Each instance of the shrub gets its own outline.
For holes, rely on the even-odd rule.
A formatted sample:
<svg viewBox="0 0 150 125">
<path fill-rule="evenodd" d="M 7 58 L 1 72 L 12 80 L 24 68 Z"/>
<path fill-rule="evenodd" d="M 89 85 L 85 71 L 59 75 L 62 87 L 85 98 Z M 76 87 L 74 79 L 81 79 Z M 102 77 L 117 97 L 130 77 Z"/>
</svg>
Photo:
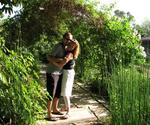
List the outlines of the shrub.
<svg viewBox="0 0 150 125">
<path fill-rule="evenodd" d="M 9 51 L 4 45 L 2 46 L 1 44 L 0 55 L 0 108 L 0 122 L 1 124 L 5 124 L 7 122 L 12 121 L 12 125 L 33 125 L 37 119 L 37 118 L 41 117 L 40 113 L 42 112 L 45 104 L 44 97 L 45 99 L 45 95 L 39 83 L 39 80 L 37 72 L 39 72 L 36 70 L 37 65 L 31 53 L 28 52 L 24 53 L 23 52 L 18 54 L 17 53 L 13 51 Z"/>
</svg>

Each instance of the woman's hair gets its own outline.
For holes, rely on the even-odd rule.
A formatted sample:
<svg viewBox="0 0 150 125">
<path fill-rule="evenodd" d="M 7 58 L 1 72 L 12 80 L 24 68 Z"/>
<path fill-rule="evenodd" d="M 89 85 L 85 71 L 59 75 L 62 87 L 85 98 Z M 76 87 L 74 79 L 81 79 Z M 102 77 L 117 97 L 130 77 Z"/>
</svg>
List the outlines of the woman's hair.
<svg viewBox="0 0 150 125">
<path fill-rule="evenodd" d="M 77 59 L 79 55 L 80 51 L 80 46 L 78 41 L 77 40 L 73 41 L 77 44 L 76 45 L 73 51 L 72 51 L 74 59 Z"/>
<path fill-rule="evenodd" d="M 74 49 L 73 48 L 72 52 L 74 59 L 77 59 L 80 52 L 80 47 L 79 42 L 75 39 L 70 41 L 73 42 L 76 44 L 76 45 Z M 66 32 L 63 36 L 64 39 L 68 37 L 66 36 L 72 35 L 71 32 Z"/>
</svg>

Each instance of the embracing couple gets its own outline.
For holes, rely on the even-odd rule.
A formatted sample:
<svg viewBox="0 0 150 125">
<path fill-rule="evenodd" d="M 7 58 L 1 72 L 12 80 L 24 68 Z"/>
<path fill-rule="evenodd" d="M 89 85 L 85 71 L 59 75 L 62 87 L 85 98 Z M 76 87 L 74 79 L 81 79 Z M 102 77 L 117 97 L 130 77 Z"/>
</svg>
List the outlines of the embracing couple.
<svg viewBox="0 0 150 125">
<path fill-rule="evenodd" d="M 78 58 L 79 52 L 79 44 L 77 40 L 73 39 L 73 35 L 69 32 L 67 32 L 63 35 L 63 39 L 62 42 L 58 43 L 53 50 L 51 54 L 52 55 L 48 55 L 48 59 L 49 63 L 48 64 L 46 76 L 47 82 L 48 101 L 47 107 L 48 111 L 48 120 L 55 121 L 59 119 L 55 117 L 54 118 L 53 114 L 63 115 L 62 119 L 63 118 L 68 118 L 70 110 L 70 98 L 72 94 L 72 91 L 75 73 L 74 68 L 75 64 L 75 60 Z M 61 113 L 58 109 L 58 104 L 60 96 L 64 97 L 65 107 L 66 114 Z"/>
</svg>

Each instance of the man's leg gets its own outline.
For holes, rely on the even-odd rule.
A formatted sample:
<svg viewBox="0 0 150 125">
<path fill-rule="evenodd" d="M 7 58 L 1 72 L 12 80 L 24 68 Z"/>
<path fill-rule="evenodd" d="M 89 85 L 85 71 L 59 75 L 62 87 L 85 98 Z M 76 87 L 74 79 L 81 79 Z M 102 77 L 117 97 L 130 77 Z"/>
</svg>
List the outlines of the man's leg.
<svg viewBox="0 0 150 125">
<path fill-rule="evenodd" d="M 48 108 L 48 119 L 46 120 L 55 121 L 59 120 L 59 118 L 52 116 L 51 108 L 52 110 L 51 106 L 52 108 L 52 101 L 48 100 L 48 106 L 47 104 Z"/>
<path fill-rule="evenodd" d="M 51 118 L 52 117 L 51 110 L 52 105 L 52 101 L 48 100 L 47 104 L 48 114 L 48 118 Z"/>
<path fill-rule="evenodd" d="M 56 90 L 55 96 L 53 100 L 53 112 L 55 113 L 59 112 L 58 107 L 59 100 L 61 91 L 61 87 L 62 77 L 62 73 L 59 77 Z M 60 114 L 61 114 L 61 113 L 60 112 Z"/>
<path fill-rule="evenodd" d="M 54 96 L 53 103 L 53 112 L 59 112 L 58 108 L 59 98 L 55 97 Z"/>
<path fill-rule="evenodd" d="M 49 120 L 53 120 L 54 121 L 58 119 L 53 118 L 52 115 L 51 111 L 52 109 L 52 103 L 53 97 L 54 83 L 54 78 L 53 78 L 51 73 L 46 73 L 46 77 L 47 83 L 46 85 L 47 89 L 49 95 L 48 96 L 47 108 L 48 118 Z"/>
</svg>

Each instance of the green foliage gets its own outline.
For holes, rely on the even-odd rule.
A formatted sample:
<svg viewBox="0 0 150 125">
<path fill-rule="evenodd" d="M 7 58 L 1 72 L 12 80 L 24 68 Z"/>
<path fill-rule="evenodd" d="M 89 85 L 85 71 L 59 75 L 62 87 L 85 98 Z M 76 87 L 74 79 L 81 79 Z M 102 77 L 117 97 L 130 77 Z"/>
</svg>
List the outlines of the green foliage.
<svg viewBox="0 0 150 125">
<path fill-rule="evenodd" d="M 67 0 L 62 1 L 58 0 L 48 0 L 40 1 L 42 0 L 33 1 L 35 0 L 27 1 L 24 0 L 23 5 L 23 9 L 20 14 L 13 19 L 8 21 L 4 25 L 8 28 L 4 28 L 2 32 L 7 40 L 7 44 L 14 47 L 9 48 L 16 48 L 15 46 L 25 46 L 30 47 L 32 51 L 36 56 L 39 60 L 44 55 L 50 51 L 54 44 L 62 38 L 63 33 L 69 30 L 73 33 L 75 38 L 79 41 L 81 48 L 81 53 L 77 62 L 76 70 L 78 74 L 77 75 L 81 80 L 88 81 L 93 80 L 94 82 L 97 78 L 100 80 L 104 79 L 108 75 L 110 75 L 112 71 L 116 66 L 120 64 L 125 65 L 129 65 L 132 63 L 140 63 L 144 62 L 144 57 L 140 56 L 140 40 L 136 35 L 130 23 L 132 15 L 128 13 L 120 18 L 113 16 L 108 13 L 104 11 L 102 12 L 96 9 L 94 5 L 89 1 L 81 0 L 77 0 L 73 1 Z"/>
<path fill-rule="evenodd" d="M 109 92 L 110 102 L 110 106 L 112 117 L 112 124 L 115 125 L 137 125 L 135 124 L 145 125 L 150 124 L 150 118 L 149 113 L 150 113 L 148 109 L 150 108 L 149 102 L 150 100 L 150 91 L 149 84 L 150 80 L 148 76 L 148 75 L 144 74 L 144 70 L 141 71 L 143 72 L 138 72 L 136 68 L 132 66 L 132 68 L 125 68 L 121 67 L 114 71 L 111 77 L 109 85 Z"/>
<path fill-rule="evenodd" d="M 81 54 L 79 58 L 80 62 L 78 62 L 79 64 L 79 68 L 78 72 L 80 72 L 83 79 L 86 80 L 88 79 L 91 80 L 90 78 L 95 79 L 99 78 L 100 79 L 110 74 L 113 69 L 114 68 L 118 65 L 120 64 L 125 65 L 129 65 L 132 63 L 143 63 L 145 59 L 144 58 L 144 57 L 140 55 L 141 50 L 140 49 L 140 41 L 138 37 L 134 34 L 134 31 L 130 25 L 130 22 L 127 20 L 123 20 L 121 21 L 114 17 L 110 19 L 101 20 L 104 18 L 99 17 L 99 21 L 95 23 L 100 24 L 101 25 L 97 25 L 97 27 L 93 24 L 92 26 L 90 21 L 90 23 L 84 20 L 80 20 L 80 24 L 79 24 L 75 22 L 75 23 L 72 28 L 76 38 L 79 40 L 81 47 Z"/>
<path fill-rule="evenodd" d="M 17 54 L 17 53 L 13 51 L 9 51 L 4 45 L 5 44 L 1 44 L 0 55 L 0 107 L 2 107 L 0 110 L 0 121 L 3 125 L 6 118 L 7 119 L 11 119 L 13 125 L 19 124 L 20 125 L 24 125 L 35 124 L 36 119 L 40 117 L 41 117 L 40 114 L 43 110 L 45 103 L 44 99 L 45 95 L 39 83 L 38 72 L 35 60 L 34 59 L 32 54 L 28 52 L 24 52 Z M 0 43 L 4 42 L 2 38 L 1 39 Z"/>
<path fill-rule="evenodd" d="M 141 25 L 140 27 L 141 29 L 142 36 L 150 36 L 150 20 L 145 20 Z"/>
<path fill-rule="evenodd" d="M 118 11 L 115 16 L 112 16 L 110 10 L 112 9 L 113 5 L 109 7 L 106 11 L 97 10 L 97 6 L 91 3 L 95 1 L 77 0 L 22 0 L 22 9 L 20 13 L 13 18 L 5 20 L 5 21 L 1 27 L 0 33 L 5 39 L 7 47 L 12 50 L 17 50 L 20 54 L 15 53 L 14 51 L 5 51 L 8 49 L 4 49 L 1 52 L 1 68 L 2 68 L 0 76 L 1 78 L 3 89 L 1 90 L 3 99 L 7 102 L 5 108 L 7 111 L 4 115 L 13 119 L 15 123 L 18 121 L 23 124 L 30 124 L 38 112 L 36 109 L 43 101 L 38 101 L 37 98 L 40 100 L 42 91 L 39 88 L 35 71 L 37 69 L 35 60 L 41 60 L 45 62 L 46 54 L 50 52 L 54 45 L 61 40 L 63 34 L 67 31 L 71 31 L 75 38 L 79 41 L 81 50 L 78 60 L 76 62 L 76 75 L 78 80 L 82 80 L 85 83 L 90 82 L 100 94 L 102 90 L 106 90 L 104 93 L 108 94 L 107 88 L 111 77 L 114 82 L 114 71 L 119 65 L 126 66 L 134 64 L 142 64 L 145 60 L 140 47 L 140 40 L 131 24 L 133 20 L 133 16 L 129 13 Z M 26 48 L 29 48 L 34 55 L 34 57 L 30 54 Z M 110 96 L 110 99 L 113 103 L 115 98 Z M 10 100 L 3 97 L 10 96 Z M 121 117 L 116 117 L 118 121 Z M 13 107 L 10 109 L 6 108 L 7 107 Z M 119 113 L 118 107 L 116 112 Z M 139 116 L 144 119 L 146 117 Z M 37 93 L 38 89 L 41 92 Z M 115 117 L 114 113 L 112 118 Z M 112 107 L 116 105 L 111 105 Z M 142 112 L 145 111 L 141 109 Z M 136 73 L 137 77 L 138 73 Z"/>
<path fill-rule="evenodd" d="M 47 58 L 46 55 L 51 53 L 52 49 L 56 43 L 61 42 L 56 40 L 59 38 L 55 39 L 57 38 L 54 37 L 49 38 L 51 37 L 48 38 L 46 35 L 42 34 L 41 36 L 40 34 L 40 40 L 39 40 L 33 45 L 32 46 L 30 49 L 31 49 L 31 51 L 37 60 L 42 61 L 42 63 L 47 63 Z"/>
</svg>

